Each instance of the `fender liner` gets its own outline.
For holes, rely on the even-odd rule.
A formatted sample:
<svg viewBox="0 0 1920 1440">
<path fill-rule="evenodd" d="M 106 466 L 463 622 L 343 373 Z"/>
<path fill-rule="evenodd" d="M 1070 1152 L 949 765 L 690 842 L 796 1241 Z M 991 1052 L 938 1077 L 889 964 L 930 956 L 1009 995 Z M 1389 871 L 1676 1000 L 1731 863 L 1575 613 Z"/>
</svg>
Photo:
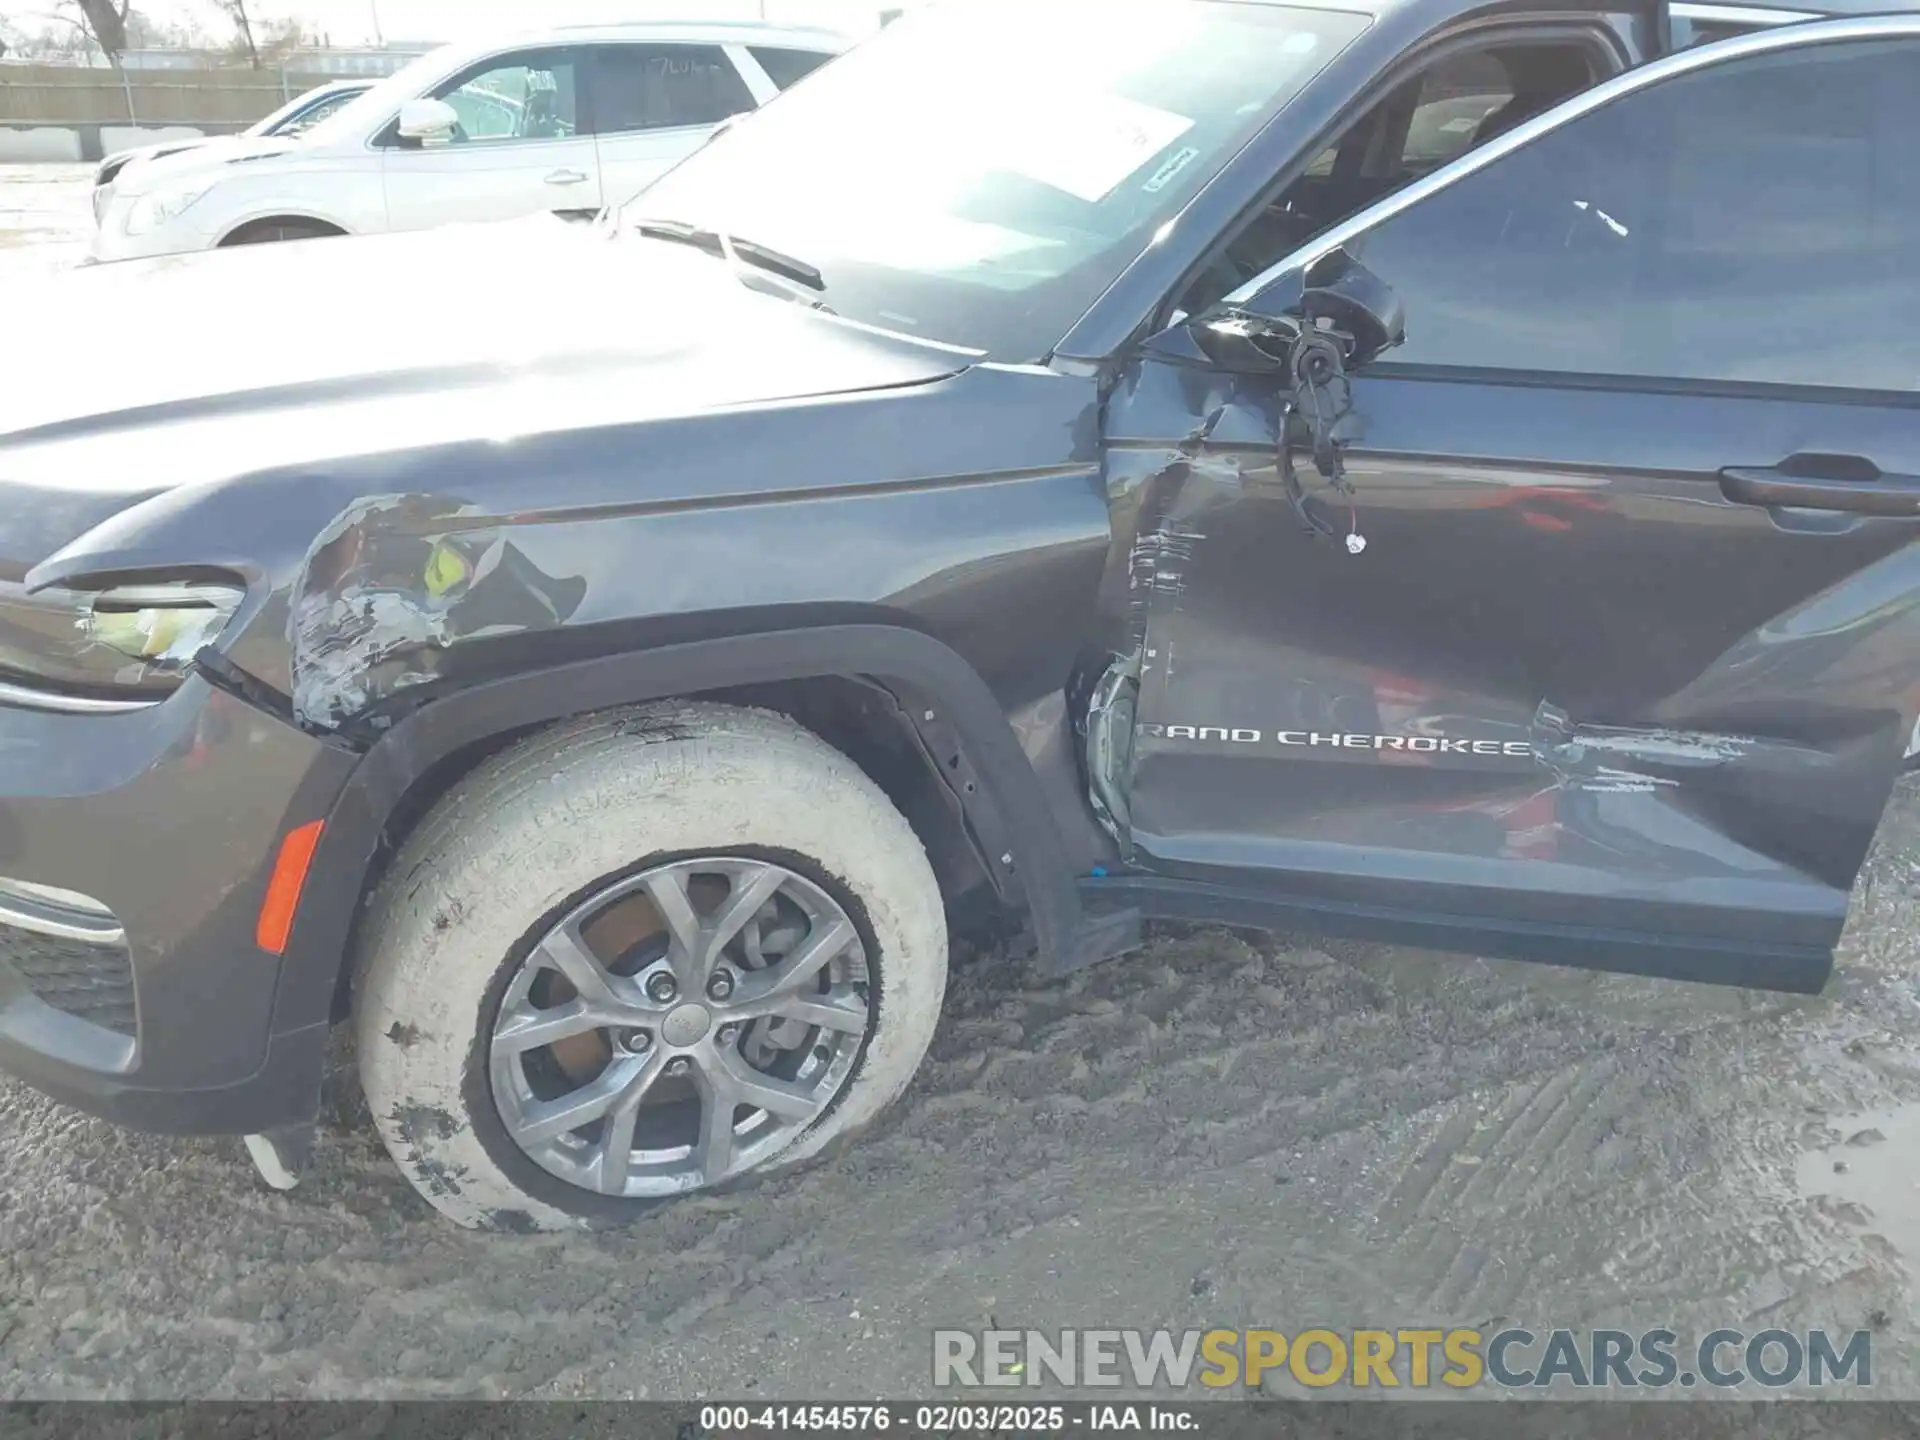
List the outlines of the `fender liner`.
<svg viewBox="0 0 1920 1440">
<path fill-rule="evenodd" d="M 214 243 L 214 249 L 227 247 L 234 235 L 252 226 L 275 223 L 323 226 L 343 237 L 350 237 L 356 234 L 354 230 L 329 218 L 292 209 L 280 208 L 269 210 L 231 225 L 225 229 Z"/>
<path fill-rule="evenodd" d="M 975 824 L 977 832 L 1006 835 L 1012 870 L 1024 894 L 1040 962 L 1072 952 L 1083 919 L 1081 902 L 1060 829 L 999 702 L 970 663 L 942 642 L 917 630 L 873 623 L 742 634 L 602 657 L 480 683 L 422 706 L 383 734 L 357 766 L 329 816 L 309 876 L 276 994 L 273 1029 L 280 1034 L 329 1020 L 365 885 L 390 817 L 412 784 L 440 760 L 491 736 L 588 712 L 752 684 L 838 675 L 892 682 L 939 706 L 979 780 L 979 794 L 961 802 L 968 808 L 990 806 L 998 823 Z"/>
</svg>

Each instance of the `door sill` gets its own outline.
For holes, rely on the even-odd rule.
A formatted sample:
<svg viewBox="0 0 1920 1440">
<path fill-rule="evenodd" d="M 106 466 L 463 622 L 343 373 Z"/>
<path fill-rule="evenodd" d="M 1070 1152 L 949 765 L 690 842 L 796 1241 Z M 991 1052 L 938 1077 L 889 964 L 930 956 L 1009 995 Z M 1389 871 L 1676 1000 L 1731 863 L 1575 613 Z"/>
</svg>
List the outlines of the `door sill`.
<svg viewBox="0 0 1920 1440">
<path fill-rule="evenodd" d="M 1143 875 L 1083 878 L 1078 884 L 1090 921 L 1112 912 L 1135 911 L 1143 917 L 1409 945 L 1426 949 L 1784 993 L 1818 994 L 1833 971 L 1831 950 L 1825 949 L 1516 921 L 1503 921 L 1335 902 L 1315 902 L 1226 886 Z"/>
</svg>

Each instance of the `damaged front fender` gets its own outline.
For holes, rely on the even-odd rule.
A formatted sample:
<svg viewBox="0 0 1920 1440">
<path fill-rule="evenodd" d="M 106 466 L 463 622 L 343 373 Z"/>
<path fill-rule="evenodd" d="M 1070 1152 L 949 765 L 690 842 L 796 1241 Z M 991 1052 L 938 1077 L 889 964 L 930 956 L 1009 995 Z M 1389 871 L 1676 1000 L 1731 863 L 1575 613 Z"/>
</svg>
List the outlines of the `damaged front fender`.
<svg viewBox="0 0 1920 1440">
<path fill-rule="evenodd" d="M 428 495 L 385 495 L 356 500 L 319 534 L 303 561 L 289 601 L 287 636 L 292 659 L 294 717 L 304 726 L 333 730 L 363 717 L 376 730 L 391 722 L 375 708 L 440 678 L 452 648 L 467 641 L 546 630 L 566 623 L 578 609 L 589 588 L 583 575 L 549 575 L 476 507 L 451 498 Z"/>
</svg>

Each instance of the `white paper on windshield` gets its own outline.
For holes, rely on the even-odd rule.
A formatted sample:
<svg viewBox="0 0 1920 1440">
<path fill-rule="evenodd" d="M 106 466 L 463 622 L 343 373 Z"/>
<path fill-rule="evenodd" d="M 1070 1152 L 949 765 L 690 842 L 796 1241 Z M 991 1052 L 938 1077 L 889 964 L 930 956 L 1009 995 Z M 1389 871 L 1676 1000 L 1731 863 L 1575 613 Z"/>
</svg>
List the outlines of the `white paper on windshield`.
<svg viewBox="0 0 1920 1440">
<path fill-rule="evenodd" d="M 1096 94 L 1065 99 L 1047 114 L 1006 130 L 995 157 L 1000 167 L 1095 204 L 1191 128 L 1192 119 L 1116 95 Z"/>
</svg>

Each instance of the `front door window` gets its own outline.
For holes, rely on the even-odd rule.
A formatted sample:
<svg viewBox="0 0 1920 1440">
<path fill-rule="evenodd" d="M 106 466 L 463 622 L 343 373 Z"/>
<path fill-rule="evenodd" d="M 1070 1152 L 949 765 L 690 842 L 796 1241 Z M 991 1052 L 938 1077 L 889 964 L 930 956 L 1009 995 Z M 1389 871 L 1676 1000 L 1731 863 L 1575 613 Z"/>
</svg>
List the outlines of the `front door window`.
<svg viewBox="0 0 1920 1440">
<path fill-rule="evenodd" d="M 507 143 L 571 138 L 578 132 L 577 95 L 574 64 L 569 56 L 539 54 L 502 57 L 437 95 L 452 107 L 461 121 L 447 144 Z"/>
<path fill-rule="evenodd" d="M 1911 274 L 1920 246 L 1920 174 L 1903 154 L 1920 119 L 1920 46 L 1859 43 L 1810 46 L 1718 65 L 1639 92 L 1573 121 L 1377 226 L 1348 247 L 1391 284 L 1409 309 L 1408 339 L 1392 363 L 1920 392 L 1920 295 Z"/>
</svg>

